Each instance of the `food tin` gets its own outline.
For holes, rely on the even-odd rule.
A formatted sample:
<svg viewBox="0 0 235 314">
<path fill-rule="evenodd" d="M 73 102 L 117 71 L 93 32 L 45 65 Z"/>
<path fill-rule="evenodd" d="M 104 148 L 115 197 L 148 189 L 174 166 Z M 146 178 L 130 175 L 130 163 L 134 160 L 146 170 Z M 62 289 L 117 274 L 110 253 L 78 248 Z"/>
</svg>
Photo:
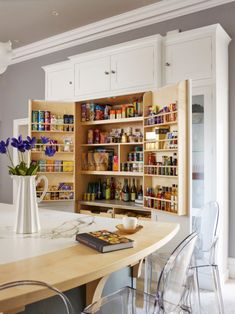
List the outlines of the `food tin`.
<svg viewBox="0 0 235 314">
<path fill-rule="evenodd" d="M 45 111 L 40 111 L 42 110 L 38 111 L 38 124 L 39 122 L 38 129 L 40 131 L 44 131 L 45 129 Z"/>
<path fill-rule="evenodd" d="M 88 144 L 93 144 L 94 137 L 94 133 L 93 129 L 89 129 L 88 132 L 88 141 L 87 139 Z"/>
<path fill-rule="evenodd" d="M 38 122 L 39 112 L 37 111 L 32 111 L 32 130 L 38 130 Z"/>
</svg>

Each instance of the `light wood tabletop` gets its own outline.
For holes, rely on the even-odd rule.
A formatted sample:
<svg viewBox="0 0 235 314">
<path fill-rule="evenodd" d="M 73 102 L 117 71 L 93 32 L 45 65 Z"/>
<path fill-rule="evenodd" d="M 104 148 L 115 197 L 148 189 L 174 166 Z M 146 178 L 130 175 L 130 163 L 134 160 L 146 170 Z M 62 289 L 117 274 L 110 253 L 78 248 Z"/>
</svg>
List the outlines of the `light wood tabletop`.
<svg viewBox="0 0 235 314">
<path fill-rule="evenodd" d="M 179 224 L 150 221 L 141 221 L 140 224 L 144 226 L 140 231 L 127 237 L 135 240 L 135 244 L 134 248 L 127 249 L 103 254 L 96 251 L 75 241 L 75 236 L 71 234 L 75 229 L 68 231 L 75 225 L 79 227 L 79 232 L 83 232 L 107 229 L 112 231 L 116 230 L 115 226 L 121 222 L 119 219 L 113 219 L 98 217 L 93 218 L 82 215 L 43 209 L 40 209 L 40 217 L 42 228 L 40 234 L 28 235 L 19 235 L 15 234 L 13 228 L 14 214 L 14 209 L 12 205 L 0 204 L 0 248 L 1 252 L 0 259 L 0 284 L 12 281 L 26 279 L 38 280 L 43 281 L 58 288 L 59 290 L 64 291 L 87 284 L 88 297 L 87 303 L 99 297 L 107 277 L 112 273 L 125 267 L 137 265 L 148 255 L 159 249 L 171 240 L 177 233 L 179 229 Z M 50 297 L 53 294 L 46 289 L 38 287 L 21 287 L 0 291 L 0 312 L 9 313 L 17 313 L 17 311 L 24 309 L 25 305 Z"/>
</svg>

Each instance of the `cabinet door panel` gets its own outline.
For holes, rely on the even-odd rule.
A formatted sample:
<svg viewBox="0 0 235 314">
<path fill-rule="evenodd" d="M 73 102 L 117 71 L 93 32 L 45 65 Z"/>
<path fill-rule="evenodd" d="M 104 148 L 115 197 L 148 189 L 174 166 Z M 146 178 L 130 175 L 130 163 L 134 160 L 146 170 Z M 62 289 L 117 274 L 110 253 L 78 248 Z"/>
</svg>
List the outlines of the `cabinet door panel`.
<svg viewBox="0 0 235 314">
<path fill-rule="evenodd" d="M 154 85 L 154 47 L 144 47 L 125 51 L 111 56 L 111 90 L 119 89 L 136 87 L 150 85 Z"/>
<path fill-rule="evenodd" d="M 194 80 L 211 78 L 212 74 L 212 45 L 211 38 L 204 38 L 196 39 L 189 41 L 182 42 L 166 45 L 165 66 L 165 75 L 167 84 L 176 82 L 185 79 L 190 79 Z"/>
<path fill-rule="evenodd" d="M 110 66 L 109 57 L 97 58 L 99 59 L 90 60 L 75 64 L 75 95 L 91 94 L 94 93 L 101 92 L 109 90 L 110 86 Z"/>
<path fill-rule="evenodd" d="M 57 71 L 49 72 L 47 75 L 47 93 L 46 98 L 50 100 L 60 100 L 67 99 L 73 97 L 74 92 L 73 75 L 73 68 L 69 68 L 65 69 L 62 69 Z"/>
</svg>

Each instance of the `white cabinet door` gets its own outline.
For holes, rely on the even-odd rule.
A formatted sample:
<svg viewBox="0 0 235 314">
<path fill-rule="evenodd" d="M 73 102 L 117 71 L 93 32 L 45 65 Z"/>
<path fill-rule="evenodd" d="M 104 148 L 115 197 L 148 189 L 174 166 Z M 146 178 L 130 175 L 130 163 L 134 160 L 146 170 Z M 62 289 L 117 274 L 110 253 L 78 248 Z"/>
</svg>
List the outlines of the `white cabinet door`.
<svg viewBox="0 0 235 314">
<path fill-rule="evenodd" d="M 201 79 L 207 79 L 212 77 L 212 41 L 211 37 L 205 37 L 207 38 L 202 38 L 185 41 L 181 41 L 172 43 L 167 43 L 165 49 L 165 83 L 169 84 L 177 82 L 181 80 L 188 79 L 196 80 Z"/>
<path fill-rule="evenodd" d="M 46 82 L 46 99 L 51 100 L 62 100 L 72 98 L 74 95 L 74 87 L 73 80 L 74 74 L 73 67 L 67 67 L 69 68 L 64 68 L 53 71 L 47 73 Z"/>
<path fill-rule="evenodd" d="M 154 52 L 154 46 L 149 46 L 147 47 L 126 50 L 120 53 L 115 54 L 111 55 L 111 88 L 112 90 L 132 88 L 151 85 L 153 86 L 154 82 L 154 72 L 155 67 Z"/>
<path fill-rule="evenodd" d="M 75 64 L 75 95 L 81 95 L 92 94 L 109 90 L 110 86 L 110 57 L 101 57 L 92 60 L 82 61 Z"/>
</svg>

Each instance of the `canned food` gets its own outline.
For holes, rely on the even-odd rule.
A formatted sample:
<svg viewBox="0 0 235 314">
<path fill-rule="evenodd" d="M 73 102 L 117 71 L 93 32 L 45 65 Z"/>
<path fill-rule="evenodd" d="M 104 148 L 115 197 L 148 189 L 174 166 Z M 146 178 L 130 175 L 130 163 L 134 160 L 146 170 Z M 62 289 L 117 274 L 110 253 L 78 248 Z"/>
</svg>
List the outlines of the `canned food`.
<svg viewBox="0 0 235 314">
<path fill-rule="evenodd" d="M 44 125 L 45 121 L 45 111 L 40 111 L 42 110 L 38 111 L 38 124 L 39 122 L 38 129 L 40 131 L 44 131 L 45 129 L 45 123 Z"/>
<path fill-rule="evenodd" d="M 38 122 L 39 112 L 37 111 L 32 111 L 32 130 L 38 130 Z"/>
</svg>

